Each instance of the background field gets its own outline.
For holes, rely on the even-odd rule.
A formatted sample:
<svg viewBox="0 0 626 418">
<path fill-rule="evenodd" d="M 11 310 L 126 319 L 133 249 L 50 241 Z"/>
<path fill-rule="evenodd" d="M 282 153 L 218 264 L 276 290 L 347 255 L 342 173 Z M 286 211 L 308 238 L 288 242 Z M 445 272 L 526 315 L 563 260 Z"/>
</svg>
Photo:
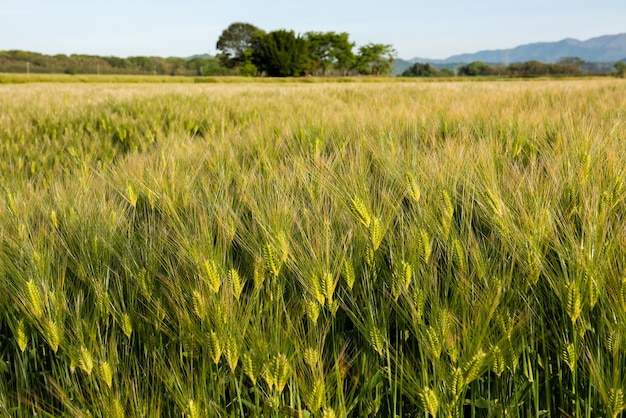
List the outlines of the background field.
<svg viewBox="0 0 626 418">
<path fill-rule="evenodd" d="M 625 176 L 626 83 L 613 80 L 469 82 L 149 84 L 89 83 L 0 84 L 0 410 L 11 416 L 279 416 L 572 416 L 618 416 L 624 409 L 626 326 L 626 197 Z"/>
</svg>

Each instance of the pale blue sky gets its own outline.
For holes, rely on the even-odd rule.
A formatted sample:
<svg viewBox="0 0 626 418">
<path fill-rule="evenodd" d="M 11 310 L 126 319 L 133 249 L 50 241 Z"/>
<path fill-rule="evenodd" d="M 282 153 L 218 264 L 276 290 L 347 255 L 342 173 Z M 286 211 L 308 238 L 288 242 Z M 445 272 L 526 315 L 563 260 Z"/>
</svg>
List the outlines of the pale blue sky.
<svg viewBox="0 0 626 418">
<path fill-rule="evenodd" d="M 0 0 L 0 50 L 19 49 L 47 53 L 110 55 L 124 57 L 134 55 L 185 56 L 204 53 L 215 54 L 215 44 L 220 34 L 230 23 L 240 21 L 251 23 L 265 30 L 290 29 L 302 33 L 310 30 L 348 32 L 357 46 L 371 42 L 392 44 L 402 58 L 408 59 L 413 57 L 444 58 L 454 54 L 489 49 L 509 48 L 536 41 L 555 41 L 570 37 L 583 40 L 600 35 L 626 33 L 626 0 L 527 0 L 523 1 L 491 0 L 462 1 L 456 0 L 433 1 L 369 0 L 352 1 L 328 0 L 281 0 L 277 1 L 243 0 L 204 1 L 196 0 L 111 0 L 103 1 L 81 0 Z"/>
</svg>

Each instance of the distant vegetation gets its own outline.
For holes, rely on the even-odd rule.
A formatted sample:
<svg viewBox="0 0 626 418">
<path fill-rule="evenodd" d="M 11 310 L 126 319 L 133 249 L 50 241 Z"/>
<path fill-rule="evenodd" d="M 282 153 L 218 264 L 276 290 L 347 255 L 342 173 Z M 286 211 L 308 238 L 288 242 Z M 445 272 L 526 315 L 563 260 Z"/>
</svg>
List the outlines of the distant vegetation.
<svg viewBox="0 0 626 418">
<path fill-rule="evenodd" d="M 446 68 L 440 69 L 428 63 L 416 63 L 402 73 L 402 76 L 407 77 L 447 77 L 455 75 L 455 71 Z"/>
<path fill-rule="evenodd" d="M 588 62 L 578 57 L 565 57 L 555 63 L 546 63 L 534 60 L 503 65 L 477 60 L 470 63 L 411 63 L 397 58 L 397 53 L 391 44 L 371 43 L 357 47 L 346 32 L 320 32 L 310 31 L 300 35 L 288 30 L 265 31 L 249 23 L 235 22 L 223 31 L 216 43 L 217 56 L 202 55 L 187 58 L 134 56 L 125 58 L 118 57 L 75 54 L 69 55 L 48 55 L 20 50 L 0 51 L 0 73 L 51 74 L 149 75 L 174 76 L 260 76 L 279 77 L 320 76 L 401 75 L 405 77 L 501 76 L 506 77 L 573 76 L 593 74 L 614 74 L 623 78 L 625 62 L 611 63 Z"/>
<path fill-rule="evenodd" d="M 188 76 L 211 75 L 227 75 L 233 72 L 221 65 L 218 59 L 210 57 L 194 57 L 186 59 L 172 57 L 168 58 L 139 56 L 123 58 L 113 56 L 107 57 L 88 55 L 66 55 L 60 54 L 51 56 L 38 53 L 18 50 L 0 51 L 0 72 L 11 73 L 29 73 L 38 74 L 55 73 L 78 74 L 116 74 L 155 75 L 181 75 Z"/>
<path fill-rule="evenodd" d="M 236 22 L 224 30 L 217 42 L 216 47 L 220 52 L 218 56 L 223 65 L 236 70 L 243 76 L 264 75 L 282 77 L 312 75 L 323 76 L 332 75 L 336 76 L 357 75 L 390 75 L 395 60 L 396 52 L 391 45 L 372 43 L 359 47 L 358 53 L 353 52 L 356 43 L 350 42 L 348 33 L 326 32 L 307 32 L 302 35 L 296 35 L 293 31 L 279 30 L 268 33 L 248 23 Z"/>
<path fill-rule="evenodd" d="M 373 43 L 361 46 L 354 52 L 355 43 L 350 41 L 347 32 L 308 32 L 301 35 L 289 30 L 266 32 L 249 23 L 232 23 L 221 35 L 216 44 L 219 53 L 217 57 L 202 56 L 189 58 L 168 58 L 139 56 L 123 58 L 113 56 L 107 57 L 88 55 L 48 55 L 20 50 L 0 51 L 0 72 L 15 73 L 115 74 L 205 76 L 222 75 L 267 76 L 277 77 L 314 75 L 319 76 L 390 75 L 397 54 L 392 45 Z"/>
<path fill-rule="evenodd" d="M 453 75 L 466 76 L 492 76 L 515 77 L 562 76 L 578 76 L 592 74 L 608 74 L 612 73 L 618 76 L 623 76 L 626 63 L 620 62 L 614 64 L 588 63 L 577 57 L 564 57 L 556 63 L 544 63 L 534 60 L 507 65 L 489 64 L 482 61 L 476 61 L 458 66 L 456 72 L 447 68 L 440 69 L 429 63 L 416 63 L 400 74 L 405 77 L 436 77 Z"/>
</svg>

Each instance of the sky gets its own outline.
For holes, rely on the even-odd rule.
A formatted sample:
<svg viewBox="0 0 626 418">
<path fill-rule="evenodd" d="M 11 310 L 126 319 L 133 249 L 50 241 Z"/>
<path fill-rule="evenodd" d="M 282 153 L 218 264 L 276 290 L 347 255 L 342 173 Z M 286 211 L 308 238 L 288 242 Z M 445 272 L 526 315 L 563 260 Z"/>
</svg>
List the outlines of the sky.
<svg viewBox="0 0 626 418">
<path fill-rule="evenodd" d="M 47 54 L 82 54 L 125 57 L 138 55 L 187 57 L 198 54 L 216 54 L 215 45 L 222 31 L 234 22 L 247 22 L 267 31 L 285 29 L 301 33 L 312 31 L 347 32 L 357 47 L 372 42 L 393 45 L 399 57 L 406 59 L 417 57 L 436 59 L 446 58 L 452 55 L 490 49 L 505 49 L 528 43 L 557 41 L 566 38 L 584 40 L 601 35 L 626 33 L 626 1 L 622 0 L 476 0 L 472 1 L 372 0 L 347 1 L 333 0 L 224 0 L 220 1 L 180 0 L 0 0 L 0 50 L 20 49 Z"/>
</svg>

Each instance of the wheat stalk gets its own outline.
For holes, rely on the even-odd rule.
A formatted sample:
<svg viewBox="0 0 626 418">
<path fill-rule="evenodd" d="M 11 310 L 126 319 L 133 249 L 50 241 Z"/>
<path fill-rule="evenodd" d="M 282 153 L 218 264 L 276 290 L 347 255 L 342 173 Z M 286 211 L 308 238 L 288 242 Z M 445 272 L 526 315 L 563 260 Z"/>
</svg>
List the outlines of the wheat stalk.
<svg viewBox="0 0 626 418">
<path fill-rule="evenodd" d="M 304 352 L 303 357 L 305 361 L 306 364 L 313 370 L 317 369 L 320 359 L 320 355 L 318 350 L 314 348 L 311 347 L 307 347 Z"/>
<path fill-rule="evenodd" d="M 311 291 L 315 299 L 320 305 L 324 306 L 326 295 L 325 297 L 326 289 L 322 287 L 324 287 L 326 283 L 321 282 L 318 275 L 314 274 L 310 276 L 309 282 L 311 287 Z"/>
<path fill-rule="evenodd" d="M 315 381 L 308 397 L 307 402 L 309 407 L 312 412 L 317 412 L 325 403 L 326 392 L 325 391 L 325 384 L 324 379 L 319 378 Z"/>
<path fill-rule="evenodd" d="M 289 256 L 289 244 L 286 237 L 285 233 L 282 231 L 280 231 L 277 236 L 277 240 L 279 245 L 280 253 L 280 259 L 283 264 L 288 258 Z"/>
<path fill-rule="evenodd" d="M 426 331 L 426 333 L 431 353 L 436 359 L 439 359 L 443 348 L 441 340 L 439 334 L 435 328 L 431 326 L 429 326 Z"/>
<path fill-rule="evenodd" d="M 355 274 L 353 265 L 351 260 L 350 259 L 346 259 L 344 260 L 343 271 L 343 275 L 344 279 L 349 290 L 352 290 L 353 287 L 355 282 Z"/>
<path fill-rule="evenodd" d="M 324 407 L 322 414 L 322 418 L 336 418 L 337 415 L 333 409 L 329 407 Z"/>
<path fill-rule="evenodd" d="M 436 392 L 432 389 L 428 387 L 424 387 L 421 393 L 422 406 L 428 413 L 434 417 L 436 417 L 439 410 L 439 400 Z"/>
<path fill-rule="evenodd" d="M 188 410 L 187 415 L 191 418 L 199 418 L 201 417 L 200 406 L 192 399 L 188 400 L 187 412 Z"/>
<path fill-rule="evenodd" d="M 263 264 L 263 258 L 257 257 L 254 262 L 253 279 L 254 286 L 257 290 L 261 288 L 265 279 L 265 270 Z"/>
<path fill-rule="evenodd" d="M 421 257 L 424 262 L 428 263 L 432 252 L 432 248 L 430 238 L 428 232 L 424 229 L 419 229 L 419 238 L 421 253 Z"/>
<path fill-rule="evenodd" d="M 239 349 L 237 341 L 233 336 L 226 337 L 226 343 L 224 349 L 224 356 L 226 359 L 228 365 L 232 373 L 236 369 L 239 359 Z"/>
<path fill-rule="evenodd" d="M 465 384 L 468 384 L 477 379 L 480 375 L 482 373 L 487 356 L 481 348 L 472 358 L 469 362 L 464 369 L 465 373 Z"/>
<path fill-rule="evenodd" d="M 243 290 L 244 283 L 243 283 L 237 270 L 233 268 L 231 268 L 229 272 L 229 279 L 231 284 L 232 290 L 236 300 L 238 301 Z"/>
<path fill-rule="evenodd" d="M 204 298 L 199 291 L 193 289 L 192 294 L 193 301 L 192 301 L 194 313 L 198 316 L 199 319 L 204 320 L 208 312 L 208 308 Z"/>
<path fill-rule="evenodd" d="M 61 340 L 61 332 L 57 324 L 50 319 L 47 319 L 45 323 L 44 330 L 44 334 L 47 341 L 49 345 L 53 352 L 57 353 Z"/>
<path fill-rule="evenodd" d="M 263 370 L 263 377 L 269 387 L 276 389 L 278 393 L 282 393 L 291 373 L 291 368 L 285 355 L 281 353 L 277 354 L 265 364 Z"/>
<path fill-rule="evenodd" d="M 367 228 L 369 228 L 371 221 L 371 217 L 370 213 L 365 204 L 359 197 L 354 197 L 350 202 L 352 211 L 356 219 Z"/>
<path fill-rule="evenodd" d="M 493 360 L 491 369 L 499 378 L 506 368 L 506 362 L 503 354 L 501 349 L 497 345 L 492 348 L 491 352 Z"/>
<path fill-rule="evenodd" d="M 265 247 L 265 258 L 268 269 L 274 276 L 274 277 L 278 277 L 280 271 L 281 265 L 277 259 L 275 251 L 271 245 L 267 244 Z"/>
<path fill-rule="evenodd" d="M 245 353 L 242 357 L 242 367 L 247 377 L 252 381 L 253 385 L 256 385 L 257 379 L 260 373 L 260 370 L 258 366 L 252 353 Z"/>
<path fill-rule="evenodd" d="M 105 361 L 104 361 L 100 363 L 99 368 L 99 372 L 102 379 L 104 381 L 108 388 L 112 388 L 113 378 L 113 370 L 109 362 Z"/>
<path fill-rule="evenodd" d="M 381 221 L 378 217 L 374 217 L 371 221 L 370 226 L 370 239 L 371 247 L 375 252 L 379 247 L 383 239 L 384 235 L 382 230 Z"/>
<path fill-rule="evenodd" d="M 209 353 L 214 363 L 218 364 L 221 358 L 223 349 L 221 341 L 218 334 L 214 331 L 210 331 L 207 337 L 208 341 L 208 345 Z"/>
<path fill-rule="evenodd" d="M 322 291 L 325 298 L 329 305 L 333 302 L 333 296 L 335 289 L 335 282 L 334 277 L 329 273 L 327 272 L 323 274 L 323 278 L 321 283 L 322 287 Z"/>
<path fill-rule="evenodd" d="M 125 336 L 129 339 L 130 339 L 133 331 L 133 327 L 131 319 L 129 314 L 123 312 L 120 316 L 120 325 L 123 332 Z"/>
<path fill-rule="evenodd" d="M 563 349 L 561 356 L 564 362 L 568 365 L 569 369 L 573 372 L 575 369 L 577 360 L 576 349 L 572 343 L 567 343 Z"/>
<path fill-rule="evenodd" d="M 19 320 L 17 324 L 15 336 L 16 341 L 21 352 L 24 352 L 27 346 L 28 342 L 28 338 L 26 334 L 25 326 L 23 320 Z"/>
<path fill-rule="evenodd" d="M 122 404 L 120 400 L 116 398 L 113 402 L 112 407 L 112 416 L 115 418 L 123 418 L 126 416 L 125 409 Z"/>
<path fill-rule="evenodd" d="M 37 319 L 41 319 L 43 315 L 44 311 L 42 301 L 37 288 L 33 280 L 32 279 L 27 282 L 27 291 L 28 297 L 30 304 L 30 310 L 33 316 Z"/>
<path fill-rule="evenodd" d="M 318 301 L 316 300 L 306 300 L 305 302 L 305 306 L 306 314 L 310 321 L 314 324 L 316 324 L 319 316 L 320 314 L 320 305 Z"/>
<path fill-rule="evenodd" d="M 420 199 L 421 195 L 421 193 L 419 187 L 412 174 L 411 173 L 407 173 L 405 177 L 407 185 L 407 190 L 408 194 L 415 203 L 418 203 Z"/>
<path fill-rule="evenodd" d="M 370 343 L 376 352 L 381 356 L 382 356 L 384 352 L 386 347 L 385 340 L 385 336 L 382 330 L 378 327 L 372 324 L 369 324 L 368 329 L 368 335 Z"/>
<path fill-rule="evenodd" d="M 462 393 L 465 385 L 465 382 L 463 376 L 463 372 L 462 368 L 457 366 L 452 371 L 450 377 L 450 382 L 451 394 L 453 395 L 454 399 L 458 399 Z"/>
<path fill-rule="evenodd" d="M 620 413 L 626 409 L 626 405 L 624 403 L 624 392 L 622 388 L 610 388 L 608 398 L 608 407 L 610 411 L 613 418 L 616 418 Z"/>
<path fill-rule="evenodd" d="M 88 375 L 91 375 L 94 365 L 93 358 L 89 350 L 84 345 L 79 349 L 78 363 L 79 367 Z"/>
<path fill-rule="evenodd" d="M 571 320 L 572 324 L 575 324 L 580 315 L 582 311 L 583 304 L 582 303 L 582 298 L 578 284 L 574 282 L 570 282 L 570 283 L 566 285 L 566 311 L 569 316 Z"/>
<path fill-rule="evenodd" d="M 218 269 L 216 263 L 212 260 L 206 260 L 204 263 L 204 269 L 206 276 L 207 281 L 210 288 L 214 293 L 218 293 L 221 286 L 221 280 Z"/>
</svg>

